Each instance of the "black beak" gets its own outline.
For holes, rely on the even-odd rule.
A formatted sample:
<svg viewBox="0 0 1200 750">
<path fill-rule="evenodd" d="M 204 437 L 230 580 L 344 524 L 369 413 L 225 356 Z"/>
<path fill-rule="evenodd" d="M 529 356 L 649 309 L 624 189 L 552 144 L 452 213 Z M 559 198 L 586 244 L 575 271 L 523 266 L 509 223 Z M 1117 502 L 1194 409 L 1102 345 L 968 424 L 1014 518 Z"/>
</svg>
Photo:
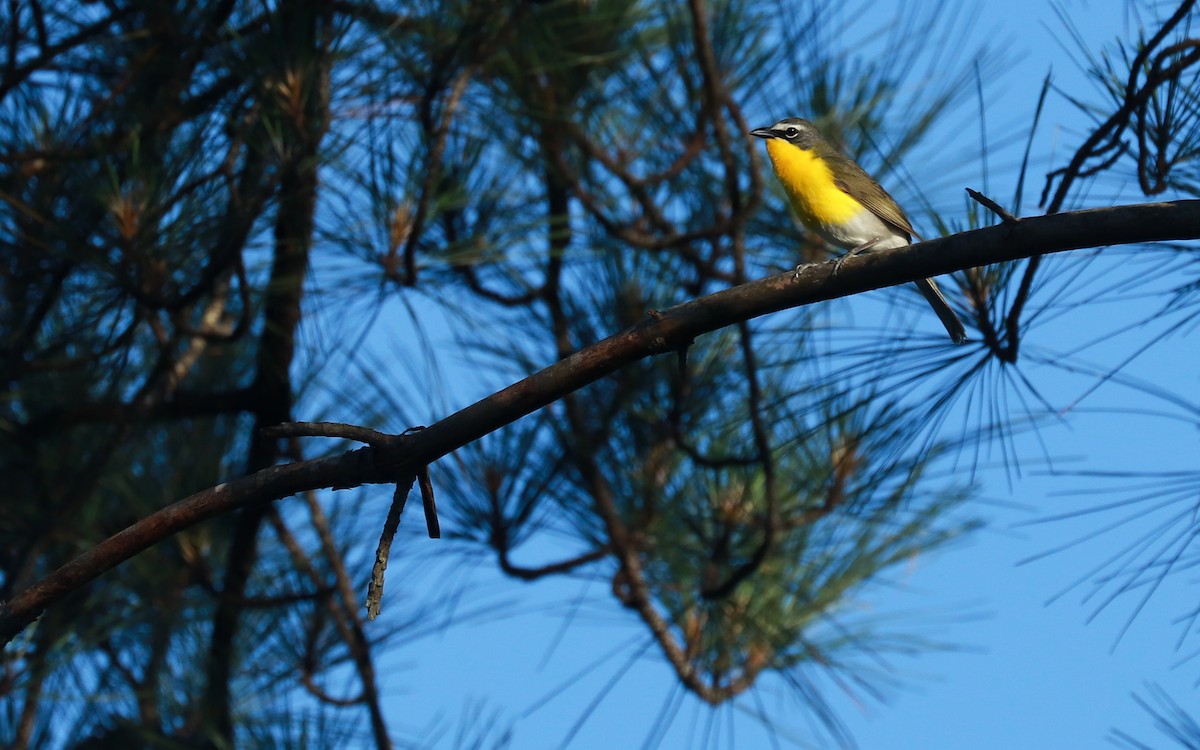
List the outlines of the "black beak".
<svg viewBox="0 0 1200 750">
<path fill-rule="evenodd" d="M 750 131 L 750 135 L 761 138 L 768 139 L 777 137 L 770 127 L 763 127 Z"/>
</svg>

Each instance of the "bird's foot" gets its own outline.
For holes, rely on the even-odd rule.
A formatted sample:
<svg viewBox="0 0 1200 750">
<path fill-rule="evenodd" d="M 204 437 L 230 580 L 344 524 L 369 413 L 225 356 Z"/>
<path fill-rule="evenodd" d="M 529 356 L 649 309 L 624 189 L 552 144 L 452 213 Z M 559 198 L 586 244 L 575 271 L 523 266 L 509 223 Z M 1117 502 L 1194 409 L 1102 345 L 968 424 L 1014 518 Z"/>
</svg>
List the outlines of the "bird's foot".
<svg viewBox="0 0 1200 750">
<path fill-rule="evenodd" d="M 799 263 L 794 269 L 792 275 L 792 281 L 795 282 L 799 280 L 800 275 L 803 270 L 816 264 L 812 263 Z"/>
<path fill-rule="evenodd" d="M 859 244 L 835 260 L 834 269 L 832 275 L 837 276 L 845 262 L 849 259 L 859 254 L 868 250 L 880 242 L 879 238 Z"/>
</svg>

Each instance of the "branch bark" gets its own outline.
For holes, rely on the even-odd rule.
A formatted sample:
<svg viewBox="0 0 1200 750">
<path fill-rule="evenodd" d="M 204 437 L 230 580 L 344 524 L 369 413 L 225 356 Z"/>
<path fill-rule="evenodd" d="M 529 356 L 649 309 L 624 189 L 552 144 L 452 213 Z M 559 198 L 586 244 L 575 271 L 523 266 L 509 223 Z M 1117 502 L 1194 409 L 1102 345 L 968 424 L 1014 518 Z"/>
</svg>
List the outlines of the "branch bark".
<svg viewBox="0 0 1200 750">
<path fill-rule="evenodd" d="M 308 490 L 352 488 L 375 483 L 394 483 L 415 477 L 423 466 L 631 363 L 656 354 L 673 354 L 700 335 L 765 314 L 973 267 L 1082 248 L 1200 238 L 1200 199 L 1079 211 L 1025 219 L 890 250 L 858 255 L 845 261 L 835 276 L 833 262 L 806 266 L 795 278 L 788 272 L 740 285 L 667 309 L 582 350 L 422 430 L 391 441 L 334 456 L 271 467 L 194 494 L 138 522 L 102 542 L 4 602 L 0 602 L 0 638 L 6 644 L 58 600 L 150 546 L 201 521 L 256 503 L 273 501 Z"/>
</svg>

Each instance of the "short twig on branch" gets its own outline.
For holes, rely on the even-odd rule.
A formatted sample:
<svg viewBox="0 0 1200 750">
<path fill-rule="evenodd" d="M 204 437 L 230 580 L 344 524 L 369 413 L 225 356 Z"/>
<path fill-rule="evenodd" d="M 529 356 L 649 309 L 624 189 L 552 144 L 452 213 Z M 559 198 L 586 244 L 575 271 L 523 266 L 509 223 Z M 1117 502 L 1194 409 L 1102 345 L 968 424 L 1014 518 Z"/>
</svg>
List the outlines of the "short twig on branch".
<svg viewBox="0 0 1200 750">
<path fill-rule="evenodd" d="M 428 534 L 430 539 L 439 539 L 441 535 L 433 487 L 430 477 L 428 465 L 418 472 L 418 482 L 421 493 Z"/>
<path fill-rule="evenodd" d="M 399 526 L 408 495 L 411 491 L 415 476 L 408 480 L 407 486 L 403 483 L 396 483 L 391 506 L 378 544 L 369 584 L 366 605 L 368 618 L 374 620 L 380 612 L 386 569 L 389 561 L 391 545 Z"/>
<path fill-rule="evenodd" d="M 1014 224 L 1020 220 L 1010 213 L 997 203 L 985 195 L 970 188 L 966 188 L 966 191 L 970 197 L 998 216 L 1004 224 Z"/>
</svg>

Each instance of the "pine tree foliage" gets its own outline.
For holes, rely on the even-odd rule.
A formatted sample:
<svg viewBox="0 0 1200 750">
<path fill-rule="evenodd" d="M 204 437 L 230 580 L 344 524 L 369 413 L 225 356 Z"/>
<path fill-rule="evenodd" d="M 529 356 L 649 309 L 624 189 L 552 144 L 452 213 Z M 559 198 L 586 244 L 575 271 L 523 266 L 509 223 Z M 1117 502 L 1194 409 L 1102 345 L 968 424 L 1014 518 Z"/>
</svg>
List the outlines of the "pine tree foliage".
<svg viewBox="0 0 1200 750">
<path fill-rule="evenodd" d="M 29 1 L 0 8 L 0 467 L 9 484 L 0 512 L 0 602 L 97 541 L 189 493 L 329 446 L 264 436 L 275 423 L 322 418 L 401 431 L 568 355 L 669 305 L 827 256 L 828 247 L 796 225 L 747 130 L 786 115 L 804 114 L 896 191 L 921 225 L 947 231 L 963 225 L 929 203 L 902 166 L 996 66 L 993 53 L 960 49 L 971 20 L 955 2 L 910 11 L 876 34 L 888 57 L 862 56 L 836 31 L 852 27 L 840 2 L 775 3 L 746 0 L 336 0 Z M 957 350 L 919 316 L 911 289 L 793 311 L 724 329 L 675 354 L 637 363 L 459 451 L 434 467 L 449 545 L 406 545 L 405 553 L 483 561 L 522 582 L 573 575 L 603 581 L 613 606 L 629 613 L 685 689 L 713 706 L 744 700 L 769 674 L 800 695 L 832 740 L 851 741 L 820 692 L 826 678 L 866 696 L 893 682 L 885 657 L 934 647 L 896 623 L 864 615 L 863 601 L 902 564 L 944 547 L 977 527 L 964 505 L 976 492 L 969 473 L 947 471 L 982 444 L 1005 451 L 1014 434 L 1054 412 L 1023 364 L 1081 365 L 1028 342 L 1029 332 L 1078 277 L 1039 258 L 956 273 L 947 290 L 975 343 Z M 442 624 L 489 616 L 488 608 L 390 598 L 388 617 L 368 625 L 360 609 L 375 523 L 354 512 L 377 496 L 364 492 L 251 507 L 176 535 L 53 608 L 5 651 L 0 682 L 0 744 L 29 747 L 392 747 L 399 736 L 380 696 L 377 654 Z M 1045 187 L 1050 212 L 1065 210 L 1097 176 L 1131 165 L 1144 193 L 1195 192 L 1197 115 L 1190 1 L 1133 44 L 1090 62 L 1103 96 L 1096 133 Z M 502 748 L 513 738 L 474 707 L 451 745 Z M 1174 285 L 1172 326 L 1194 329 L 1196 281 Z M 1024 171 L 1011 205 L 1023 206 Z M 919 33 L 928 44 L 893 43 Z"/>
</svg>

